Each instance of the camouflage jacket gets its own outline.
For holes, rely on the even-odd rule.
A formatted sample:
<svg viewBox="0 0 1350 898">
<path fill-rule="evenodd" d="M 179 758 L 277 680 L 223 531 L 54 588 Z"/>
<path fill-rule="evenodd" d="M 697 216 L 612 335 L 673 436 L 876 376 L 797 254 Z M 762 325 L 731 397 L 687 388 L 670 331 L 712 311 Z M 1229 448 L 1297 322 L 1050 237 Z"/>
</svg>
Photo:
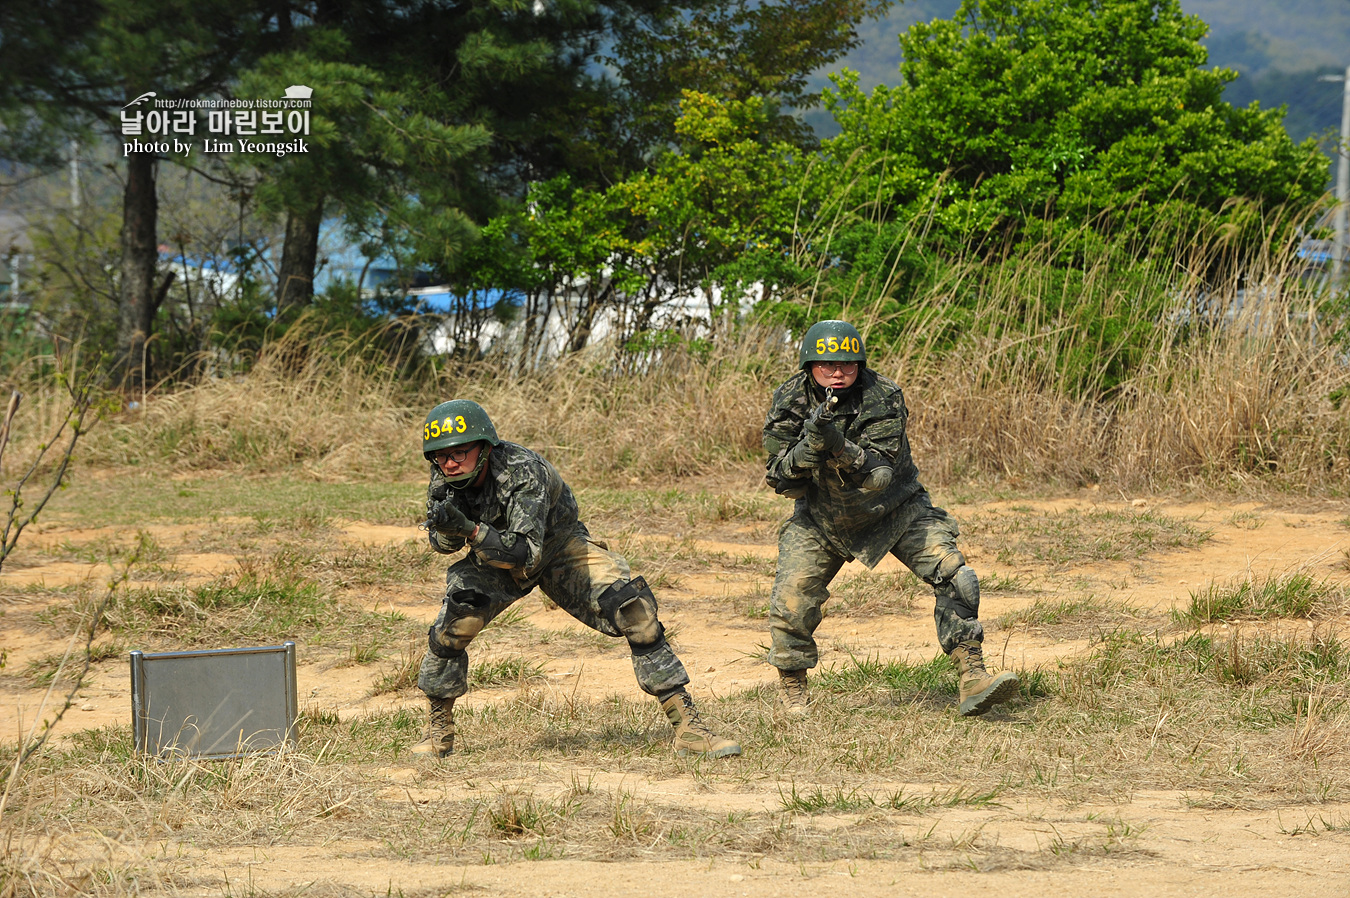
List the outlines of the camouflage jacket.
<svg viewBox="0 0 1350 898">
<path fill-rule="evenodd" d="M 814 524 L 832 548 L 846 558 L 856 558 L 873 568 L 901 537 L 912 516 L 903 506 L 922 490 L 906 434 L 907 410 L 901 389 L 894 382 L 863 367 L 853 388 L 841 392 L 831 420 L 847 441 L 842 453 L 813 468 L 799 469 L 792 464 L 789 453 L 802 438 L 803 423 L 825 398 L 825 392 L 803 370 L 776 389 L 763 429 L 763 444 L 768 454 L 766 481 L 777 491 L 801 492 L 793 512 L 796 518 Z M 860 490 L 853 476 L 876 464 L 889 464 L 895 473 L 889 487 L 871 492 Z"/>
<path fill-rule="evenodd" d="M 528 547 L 524 567 L 511 569 L 512 577 L 522 585 L 534 581 L 556 549 L 566 545 L 575 535 L 588 536 L 587 530 L 578 518 L 578 508 L 573 493 L 550 462 L 526 447 L 504 441 L 492 449 L 487 464 L 487 475 L 481 486 L 455 489 L 444 486 L 445 480 L 433 464 L 431 481 L 428 486 L 428 508 L 434 492 L 448 493 L 450 501 L 472 521 L 491 525 L 501 533 L 503 544 L 510 549 L 523 539 Z M 430 544 L 438 552 L 449 555 L 467 545 L 463 538 L 447 536 L 433 531 L 429 533 Z M 476 563 L 484 563 L 476 554 L 471 554 Z"/>
</svg>

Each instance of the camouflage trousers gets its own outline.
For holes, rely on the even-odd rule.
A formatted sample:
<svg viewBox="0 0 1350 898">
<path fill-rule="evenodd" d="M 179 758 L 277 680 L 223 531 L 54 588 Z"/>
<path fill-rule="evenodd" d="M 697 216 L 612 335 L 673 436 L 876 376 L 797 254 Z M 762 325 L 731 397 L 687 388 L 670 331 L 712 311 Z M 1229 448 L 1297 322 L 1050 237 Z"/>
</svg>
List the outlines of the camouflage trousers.
<svg viewBox="0 0 1350 898">
<path fill-rule="evenodd" d="M 782 670 L 814 669 L 818 662 L 818 648 L 812 635 L 822 620 L 822 607 L 829 596 L 828 587 L 847 559 L 830 547 L 818 528 L 809 520 L 794 514 L 780 528 L 777 572 L 772 592 L 769 613 L 771 644 L 768 662 Z M 935 590 L 935 618 L 938 640 L 944 652 L 949 653 L 963 640 L 983 641 L 983 629 L 978 619 L 978 595 L 971 602 L 961 596 L 949 580 L 939 581 L 939 570 L 945 559 L 957 552 L 956 539 L 960 533 L 956 520 L 945 510 L 932 506 L 927 494 L 921 492 L 904 507 L 914 517 L 890 552 Z"/>
<path fill-rule="evenodd" d="M 600 598 L 615 581 L 628 582 L 631 573 L 626 560 L 600 543 L 578 535 L 549 557 L 535 580 L 525 584 L 518 583 L 507 570 L 477 565 L 468 555 L 447 568 L 445 599 L 435 623 L 436 629 L 454 634 L 465 647 L 488 623 L 537 586 L 557 605 L 590 628 L 615 638 L 623 635 L 601 606 Z M 639 686 L 652 697 L 667 693 L 690 682 L 684 667 L 662 636 L 657 646 L 634 647 L 633 664 Z M 446 659 L 427 652 L 419 670 L 418 687 L 432 698 L 454 699 L 467 693 L 468 653 L 463 647 Z"/>
</svg>

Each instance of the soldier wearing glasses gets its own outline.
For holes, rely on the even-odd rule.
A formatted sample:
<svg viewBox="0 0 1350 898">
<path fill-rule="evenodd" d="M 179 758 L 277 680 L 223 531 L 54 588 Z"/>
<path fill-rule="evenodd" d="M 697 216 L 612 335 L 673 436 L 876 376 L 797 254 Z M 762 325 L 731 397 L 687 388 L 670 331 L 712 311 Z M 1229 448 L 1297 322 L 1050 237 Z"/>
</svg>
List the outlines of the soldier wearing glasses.
<svg viewBox="0 0 1350 898">
<path fill-rule="evenodd" d="M 865 348 L 859 332 L 846 321 L 832 320 L 817 322 L 806 332 L 799 351 L 800 370 L 775 391 L 762 433 L 768 455 L 766 481 L 778 493 L 795 499 L 793 514 L 780 528 L 777 572 L 770 603 L 770 663 L 779 669 L 784 707 L 792 715 L 808 714 L 807 670 L 818 665 L 818 651 L 812 635 L 822 619 L 821 608 L 829 595 L 828 586 L 844 564 L 856 558 L 872 568 L 889 552 L 934 588 L 937 636 L 942 649 L 953 659 L 959 674 L 959 713 L 968 716 L 981 714 L 1016 695 L 1020 683 L 1012 673 L 990 676 L 983 663 L 978 578 L 956 545 L 958 523 L 947 511 L 933 506 L 917 475 L 906 433 L 907 411 L 900 387 L 867 367 Z"/>
<path fill-rule="evenodd" d="M 455 700 L 467 692 L 468 646 L 477 634 L 508 607 L 537 586 L 560 607 L 593 630 L 627 639 L 639 688 L 656 699 L 673 727 L 676 754 L 720 757 L 740 755 L 740 745 L 713 733 L 702 721 L 686 686 L 689 682 L 686 670 L 667 642 L 652 591 L 641 577 L 633 578 L 626 560 L 589 535 L 571 490 L 548 460 L 526 447 L 499 439 L 486 410 L 471 400 L 453 400 L 436 406 L 427 416 L 422 436 L 424 456 L 431 465 L 426 525 L 432 549 L 450 555 L 468 547 L 470 552 L 447 567 L 444 603 L 428 634 L 428 651 L 419 670 L 418 686 L 429 696 L 428 736 L 411 750 L 416 754 L 443 758 L 453 750 Z"/>
</svg>

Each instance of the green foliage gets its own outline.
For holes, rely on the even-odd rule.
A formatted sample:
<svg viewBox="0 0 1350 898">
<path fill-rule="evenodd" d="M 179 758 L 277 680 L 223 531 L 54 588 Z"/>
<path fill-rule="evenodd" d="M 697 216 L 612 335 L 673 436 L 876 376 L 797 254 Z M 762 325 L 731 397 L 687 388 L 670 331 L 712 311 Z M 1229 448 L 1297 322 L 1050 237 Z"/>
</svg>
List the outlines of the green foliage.
<svg viewBox="0 0 1350 898">
<path fill-rule="evenodd" d="M 372 253 L 382 246 L 403 251 L 412 265 L 419 250 L 433 253 L 435 258 L 454 257 L 474 238 L 475 228 L 463 209 L 464 199 L 452 186 L 460 179 L 445 176 L 462 168 L 486 147 L 491 135 L 481 124 L 457 124 L 446 121 L 446 111 L 437 107 L 438 93 L 392 60 L 353 64 L 344 60 L 363 56 L 358 37 L 329 28 L 309 31 L 304 49 L 269 56 L 241 77 L 235 93 L 247 96 L 281 96 L 288 84 L 304 83 L 323 99 L 313 108 L 309 151 L 280 157 L 243 156 L 261 177 L 256 197 L 264 210 L 306 213 L 325 197 L 331 197 L 328 214 L 341 214 L 350 236 L 369 244 Z"/>
<path fill-rule="evenodd" d="M 932 351 L 947 352 L 992 308 L 1003 339 L 1072 333 L 1044 343 L 1048 354 L 1019 373 L 1079 396 L 1113 391 L 1138 370 L 1175 296 L 1251 270 L 1253 257 L 1285 254 L 1324 193 L 1326 161 L 1312 141 L 1295 146 L 1281 127 L 1280 110 L 1234 109 L 1220 99 L 1231 72 L 1204 69 L 1203 25 L 1174 2 L 1127 0 L 1013 3 L 1003 0 L 967 0 L 952 19 L 915 24 L 903 37 L 902 83 L 863 93 L 853 72 L 840 73 L 824 102 L 841 129 L 809 167 L 799 167 L 801 207 L 790 266 L 760 268 L 780 288 L 758 311 L 797 330 L 824 316 L 857 320 L 875 346 L 909 346 L 917 333 Z M 1036 357 L 1035 343 L 1021 356 Z"/>
<path fill-rule="evenodd" d="M 1287 618 L 1310 618 L 1324 615 L 1343 607 L 1345 597 L 1342 589 L 1303 573 L 1296 573 L 1287 576 L 1249 577 L 1226 584 L 1212 583 L 1203 589 L 1191 592 L 1189 606 L 1176 614 L 1179 619 L 1195 623 L 1206 623 L 1244 619 Z"/>
<path fill-rule="evenodd" d="M 903 84 L 862 95 L 854 78 L 844 77 L 827 100 L 843 131 L 825 150 L 839 163 L 856 153 L 879 161 L 859 192 L 884 208 L 931 203 L 935 229 L 965 245 L 993 250 L 1023 242 L 1060 244 L 1060 262 L 1071 265 L 1101 237 L 1146 248 L 1159 220 L 1223 239 L 1236 253 L 1261 243 L 1263 214 L 1277 207 L 1306 209 L 1323 194 L 1327 163 L 1310 141 L 1296 147 L 1282 129 L 1279 110 L 1235 109 L 1221 101 L 1222 86 L 1236 75 L 1226 70 L 1204 70 L 1203 22 L 1184 14 L 1176 1 L 1126 0 L 1012 3 L 1007 0 L 967 0 L 953 19 L 917 24 L 901 37 Z"/>
<path fill-rule="evenodd" d="M 956 692 L 955 669 L 946 657 L 940 654 L 929 661 L 916 665 L 895 660 L 884 662 L 874 657 L 861 659 L 854 657 L 844 667 L 832 667 L 819 671 L 814 678 L 814 684 L 820 689 L 844 694 L 860 692 L 878 688 L 906 693 L 924 693 L 946 695 Z"/>
<path fill-rule="evenodd" d="M 500 686 L 523 686 L 527 681 L 543 679 L 544 671 L 542 664 L 520 656 L 512 656 L 474 665 L 469 672 L 469 684 L 471 688 L 478 688 Z"/>
<path fill-rule="evenodd" d="M 642 168 L 645 156 L 670 141 L 673 126 L 684 112 L 684 92 L 695 92 L 737 103 L 759 98 L 769 111 L 765 124 L 769 139 L 806 147 L 814 144 L 814 136 L 796 114 L 817 104 L 820 95 L 811 92 L 811 76 L 859 44 L 858 24 L 886 13 L 894 0 L 797 0 L 719 0 L 715 2 L 681 2 L 650 7 L 616 25 L 616 41 L 603 58 L 613 68 L 622 87 L 615 130 L 622 137 L 609 152 L 628 162 L 630 172 Z"/>
</svg>

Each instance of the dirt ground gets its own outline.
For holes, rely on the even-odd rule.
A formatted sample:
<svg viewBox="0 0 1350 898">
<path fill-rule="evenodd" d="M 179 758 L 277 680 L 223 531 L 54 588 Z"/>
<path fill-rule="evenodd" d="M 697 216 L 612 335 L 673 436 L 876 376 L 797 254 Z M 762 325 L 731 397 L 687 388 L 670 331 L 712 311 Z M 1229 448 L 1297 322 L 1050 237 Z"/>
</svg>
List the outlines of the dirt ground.
<svg viewBox="0 0 1350 898">
<path fill-rule="evenodd" d="M 796 891 L 838 888 L 846 895 L 1101 895 L 1350 896 L 1350 806 L 1338 804 L 1220 809 L 1196 807 L 1182 791 L 1138 791 L 1068 808 L 1033 803 L 933 809 L 914 821 L 916 831 L 949 835 L 953 846 L 976 832 L 984 845 L 1039 851 L 1099 818 L 1126 821 L 1140 834 L 1127 857 L 1099 856 L 1054 869 L 968 871 L 917 861 L 854 860 L 825 863 L 648 860 L 614 861 L 547 860 L 449 867 L 408 858 L 394 862 L 366 858 L 367 847 L 349 840 L 314 846 L 208 852 L 189 843 L 163 847 L 178 863 L 214 871 L 231 886 L 204 886 L 200 894 L 443 894 L 569 896 L 778 896 Z M 1193 590 L 1246 573 L 1304 571 L 1319 579 L 1343 581 L 1350 538 L 1345 505 L 1298 500 L 1282 504 L 1154 501 L 1082 494 L 1064 498 L 948 506 L 962 520 L 1003 519 L 1027 512 L 1104 509 L 1146 511 L 1193 523 L 1214 533 L 1198 547 L 1129 560 L 1078 564 L 1068 569 L 1004 560 L 976 539 L 962 546 L 981 577 L 1034 583 L 1053 595 L 1058 583 L 1151 612 L 1185 606 Z M 710 569 L 676 577 L 661 592 L 663 619 L 677 630 L 677 645 L 698 694 L 722 694 L 776 681 L 776 674 L 755 656 L 754 646 L 767 640 L 764 621 L 722 613 L 753 586 L 766 593 L 768 579 Z M 49 629 L 21 624 L 37 612 L 16 588 L 36 581 L 52 585 L 111 575 L 110 568 L 28 554 L 0 573 L 0 640 L 11 672 L 58 650 Z M 828 616 L 817 633 L 824 667 L 856 656 L 929 660 L 937 652 L 930 613 L 898 613 L 864 617 Z M 422 708 L 416 693 L 371 696 L 372 671 L 364 665 L 335 666 L 309 656 L 303 644 L 298 647 L 300 706 L 334 710 L 344 720 L 399 706 Z M 658 802 L 699 806 L 720 813 L 777 808 L 782 793 L 771 783 L 737 789 L 711 788 L 696 777 L 651 782 L 611 768 L 589 774 Z M 592 702 L 634 689 L 629 661 L 622 653 L 554 655 L 542 646 L 528 655 L 543 665 L 551 687 Z M 128 666 L 124 657 L 100 662 L 54 734 L 59 739 L 73 731 L 131 720 Z M 985 651 L 992 667 L 1031 670 L 1086 651 L 1087 640 L 1033 630 L 1006 632 L 991 626 Z M 51 718 L 50 697 L 10 676 L 0 694 L 0 738 L 13 742 Z M 696 546 L 714 557 L 762 556 L 770 565 L 775 554 L 772 527 L 727 527 L 694 535 Z M 403 795 L 410 814 L 432 797 L 470 788 L 413 763 L 380 769 L 391 794 Z M 407 591 L 372 590 L 368 607 L 430 623 L 438 608 L 437 583 L 409 584 Z M 94 541 L 110 531 L 82 531 L 55 520 L 24 536 L 29 548 Z M 340 537 L 354 544 L 400 543 L 414 535 L 406 528 L 347 521 Z M 175 555 L 175 566 L 204 579 L 232 569 L 240 559 L 215 552 Z M 530 595 L 520 604 L 532 625 L 550 631 L 577 626 L 566 614 Z M 980 617 L 988 622 L 1033 603 L 1035 594 L 986 592 Z M 182 541 L 184 527 L 143 527 L 169 548 Z M 475 692 L 463 701 L 480 706 L 510 697 L 511 688 Z M 540 769 L 535 787 L 546 791 L 564 772 Z M 1340 821 L 1308 839 L 1309 822 Z M 876 788 L 919 788 L 899 778 Z M 902 569 L 892 557 L 879 570 Z M 837 826 L 850 826 L 850 815 L 839 814 Z"/>
</svg>

